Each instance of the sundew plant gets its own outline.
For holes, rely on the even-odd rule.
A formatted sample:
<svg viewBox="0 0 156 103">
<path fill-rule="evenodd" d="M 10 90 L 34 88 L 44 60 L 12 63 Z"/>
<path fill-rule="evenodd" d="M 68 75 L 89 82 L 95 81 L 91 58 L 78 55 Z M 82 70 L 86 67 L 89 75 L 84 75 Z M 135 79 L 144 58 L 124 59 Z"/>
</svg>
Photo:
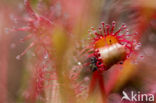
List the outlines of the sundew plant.
<svg viewBox="0 0 156 103">
<path fill-rule="evenodd" d="M 156 48 L 156 0 L 0 0 L 0 83 L 0 103 L 156 103 L 156 58 L 155 54 Z"/>
</svg>

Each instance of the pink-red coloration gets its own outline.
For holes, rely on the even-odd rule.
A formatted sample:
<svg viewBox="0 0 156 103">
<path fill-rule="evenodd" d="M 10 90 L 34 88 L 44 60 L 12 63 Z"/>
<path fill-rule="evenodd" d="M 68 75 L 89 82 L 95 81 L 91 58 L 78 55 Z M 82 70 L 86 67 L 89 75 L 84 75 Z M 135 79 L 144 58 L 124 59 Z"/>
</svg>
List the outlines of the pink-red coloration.
<svg viewBox="0 0 156 103">
<path fill-rule="evenodd" d="M 102 28 L 100 27 L 97 31 L 92 28 L 92 30 L 93 31 L 89 32 L 95 34 L 94 41 L 90 44 L 93 45 L 94 53 L 89 56 L 89 58 L 91 57 L 95 57 L 97 60 L 96 65 L 98 69 L 99 70 L 101 71 L 109 69 L 111 66 L 122 61 L 123 61 L 131 56 L 132 52 L 133 54 L 135 50 L 135 46 L 138 45 L 138 44 L 133 41 L 135 41 L 133 37 L 137 34 L 129 34 L 128 30 L 126 30 L 126 26 L 127 25 L 123 24 L 120 29 L 115 32 L 114 31 L 116 23 L 113 20 L 111 28 L 110 25 L 104 25 L 104 23 L 102 23 Z"/>
<path fill-rule="evenodd" d="M 25 96 L 27 101 L 30 103 L 35 103 L 38 99 L 40 97 L 44 98 L 44 96 L 45 88 L 50 87 L 52 87 L 51 81 L 56 80 L 56 76 L 54 71 L 48 69 L 50 65 L 52 68 L 51 60 L 53 60 L 49 57 L 52 57 L 50 52 L 48 51 L 52 51 L 51 48 L 51 35 L 53 31 L 53 24 L 48 18 L 34 12 L 30 5 L 30 0 L 26 0 L 24 1 L 26 10 L 28 14 L 26 21 L 27 25 L 23 27 L 17 29 L 15 30 L 21 31 L 25 31 L 30 33 L 25 38 L 21 39 L 21 43 L 22 42 L 26 40 L 31 39 L 32 41 L 29 45 L 21 54 L 16 57 L 16 59 L 19 59 L 24 55 L 33 47 L 34 51 L 33 49 L 34 54 L 35 62 L 31 71 L 32 71 L 32 76 L 29 89 L 28 90 L 27 95 Z M 34 62 L 33 60 L 32 62 Z"/>
<path fill-rule="evenodd" d="M 20 59 L 20 57 L 21 57 L 25 54 L 26 54 L 27 51 L 35 45 L 39 45 L 38 44 L 43 46 L 46 50 L 47 49 L 49 48 L 44 45 L 49 45 L 51 44 L 50 40 L 51 41 L 49 37 L 52 32 L 53 23 L 47 18 L 41 15 L 41 16 L 33 11 L 30 5 L 30 0 L 25 0 L 25 7 L 28 14 L 28 17 L 26 19 L 27 25 L 23 27 L 17 29 L 15 30 L 22 31 L 26 31 L 31 33 L 25 37 L 26 38 L 21 39 L 21 43 L 22 42 L 26 40 L 31 39 L 33 40 L 31 44 L 25 49 L 26 50 L 15 58 Z"/>
<path fill-rule="evenodd" d="M 127 59 L 133 54 L 131 53 L 135 53 L 135 46 L 140 44 L 137 43 L 133 41 L 135 41 L 133 37 L 136 35 L 134 34 L 129 34 L 125 24 L 122 25 L 120 29 L 115 32 L 114 31 L 116 23 L 113 20 L 111 28 L 110 25 L 104 25 L 104 23 L 102 23 L 102 29 L 101 27 L 96 31 L 93 27 L 92 30 L 90 33 L 95 35 L 94 39 L 93 37 L 93 41 L 91 44 L 94 52 L 89 55 L 89 59 L 91 59 L 90 63 L 88 64 L 90 68 L 90 69 L 94 71 L 90 82 L 89 93 L 89 97 L 95 89 L 96 85 L 98 84 L 99 87 L 102 95 L 103 102 L 105 103 L 105 99 L 108 91 L 110 91 L 105 88 L 102 72 L 103 71 L 105 71 L 109 69 L 114 65 L 118 63 L 124 62 Z M 126 30 L 126 33 L 125 31 Z"/>
</svg>

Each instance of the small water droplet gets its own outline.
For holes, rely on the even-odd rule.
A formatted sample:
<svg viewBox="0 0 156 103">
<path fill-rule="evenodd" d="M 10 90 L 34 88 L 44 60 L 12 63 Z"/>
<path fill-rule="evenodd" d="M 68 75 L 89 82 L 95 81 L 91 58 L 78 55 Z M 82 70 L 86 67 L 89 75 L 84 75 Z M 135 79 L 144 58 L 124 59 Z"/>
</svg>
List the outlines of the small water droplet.
<svg viewBox="0 0 156 103">
<path fill-rule="evenodd" d="M 18 6 L 19 10 L 23 10 L 24 7 L 22 3 L 19 3 Z"/>
<path fill-rule="evenodd" d="M 115 26 L 116 22 L 114 21 L 112 21 L 112 26 Z"/>
<path fill-rule="evenodd" d="M 10 46 L 12 49 L 16 47 L 16 44 L 14 43 L 13 42 Z"/>
<path fill-rule="evenodd" d="M 10 14 L 10 19 L 15 23 L 17 23 L 17 18 L 13 15 L 15 14 Z"/>
<path fill-rule="evenodd" d="M 101 22 L 102 26 L 104 26 L 104 22 Z"/>
<path fill-rule="evenodd" d="M 84 80 L 85 81 L 89 81 L 89 77 L 85 77 Z"/>
<path fill-rule="evenodd" d="M 36 56 L 35 53 L 32 53 L 32 56 Z"/>
<path fill-rule="evenodd" d="M 135 48 L 135 50 L 139 50 L 141 46 L 142 45 L 136 45 Z"/>
<path fill-rule="evenodd" d="M 56 12 L 56 16 L 60 16 L 61 14 L 62 7 L 61 6 L 59 2 L 57 2 L 56 5 L 55 9 L 56 8 L 55 10 L 58 12 Z"/>
<path fill-rule="evenodd" d="M 145 49 L 144 47 L 143 53 L 144 51 L 145 55 L 150 56 L 154 55 L 154 49 L 151 47 L 146 47 Z"/>
<path fill-rule="evenodd" d="M 50 100 L 48 99 L 50 98 L 45 98 L 46 101 Z"/>
<path fill-rule="evenodd" d="M 44 57 L 44 59 L 48 59 L 48 55 L 47 53 Z"/>
<path fill-rule="evenodd" d="M 40 24 L 39 21 L 35 21 L 37 22 L 34 22 L 34 24 L 36 28 L 39 27 Z"/>
<path fill-rule="evenodd" d="M 18 60 L 20 60 L 20 55 L 17 55 L 16 58 Z"/>
<path fill-rule="evenodd" d="M 81 65 L 81 62 L 76 63 L 79 65 Z"/>
<path fill-rule="evenodd" d="M 108 24 L 106 24 L 106 28 L 110 28 L 110 25 Z"/>
<path fill-rule="evenodd" d="M 9 34 L 9 30 L 10 32 L 9 28 L 5 28 L 4 30 L 5 34 Z"/>
</svg>

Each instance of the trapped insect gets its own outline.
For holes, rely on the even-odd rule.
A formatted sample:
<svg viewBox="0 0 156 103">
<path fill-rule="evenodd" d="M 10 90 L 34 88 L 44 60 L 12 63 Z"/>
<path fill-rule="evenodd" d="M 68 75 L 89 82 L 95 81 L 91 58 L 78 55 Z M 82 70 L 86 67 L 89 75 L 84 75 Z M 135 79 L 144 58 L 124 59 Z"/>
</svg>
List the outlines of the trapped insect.
<svg viewBox="0 0 156 103">
<path fill-rule="evenodd" d="M 95 28 L 91 28 L 90 34 L 94 34 L 96 36 L 93 38 L 93 42 L 91 42 L 92 47 L 93 51 L 94 52 L 90 54 L 88 58 L 88 64 L 91 71 L 97 71 L 95 70 L 104 71 L 108 69 L 115 64 L 120 63 L 122 64 L 123 61 L 129 58 L 131 54 L 135 52 L 135 49 L 134 49 L 136 45 L 139 45 L 139 43 L 135 43 L 133 39 L 130 38 L 133 38 L 136 34 L 137 33 L 133 34 L 129 34 L 128 30 L 125 24 L 122 25 L 119 29 L 120 30 L 115 31 L 115 27 L 116 23 L 117 22 L 113 21 L 111 26 L 107 24 L 105 25 L 102 21 L 102 26 L 98 28 L 98 30 L 93 29 Z"/>
</svg>

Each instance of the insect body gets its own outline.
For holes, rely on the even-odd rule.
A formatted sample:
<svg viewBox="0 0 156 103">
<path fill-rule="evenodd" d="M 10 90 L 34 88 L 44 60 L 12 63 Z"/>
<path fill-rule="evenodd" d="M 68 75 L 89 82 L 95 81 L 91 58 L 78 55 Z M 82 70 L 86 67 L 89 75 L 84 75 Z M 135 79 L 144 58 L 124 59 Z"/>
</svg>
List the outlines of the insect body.
<svg viewBox="0 0 156 103">
<path fill-rule="evenodd" d="M 114 43 L 116 44 L 112 44 L 112 45 L 107 47 L 107 46 L 102 48 L 98 48 L 100 56 L 102 59 L 105 66 L 105 67 L 109 68 L 110 67 L 114 64 L 115 64 L 120 61 L 124 60 L 126 57 L 126 51 L 124 47 L 125 46 L 123 46 L 118 43 Z"/>
</svg>

